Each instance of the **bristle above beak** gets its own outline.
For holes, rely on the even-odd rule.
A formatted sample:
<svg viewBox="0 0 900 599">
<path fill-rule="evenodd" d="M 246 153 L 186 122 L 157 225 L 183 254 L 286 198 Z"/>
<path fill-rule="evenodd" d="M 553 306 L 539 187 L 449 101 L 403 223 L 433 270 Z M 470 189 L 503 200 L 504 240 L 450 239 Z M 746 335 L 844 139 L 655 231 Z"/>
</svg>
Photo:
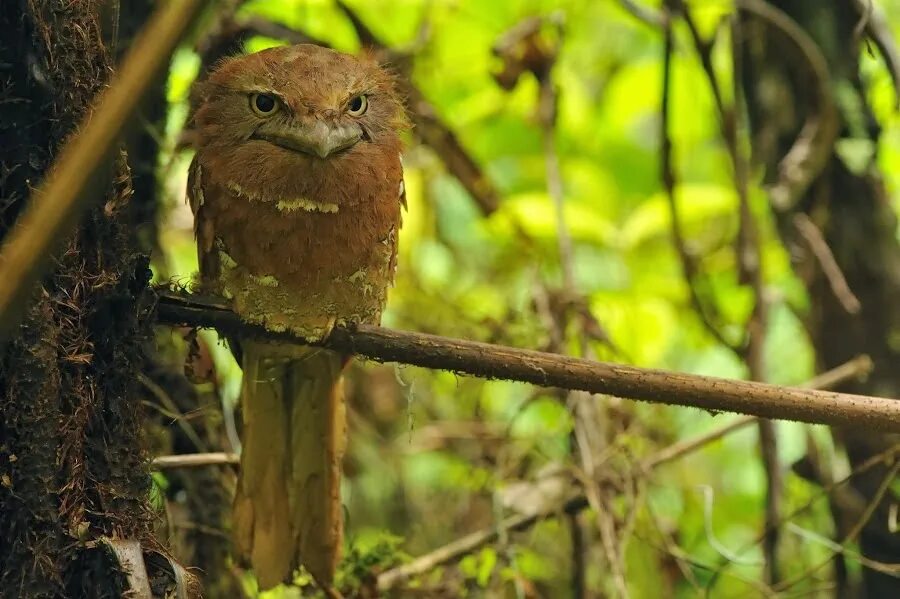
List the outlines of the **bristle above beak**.
<svg viewBox="0 0 900 599">
<path fill-rule="evenodd" d="M 362 139 L 363 135 L 362 128 L 356 124 L 328 124 L 320 120 L 316 120 L 309 123 L 304 123 L 275 133 L 258 131 L 253 137 L 282 147 L 286 149 L 311 155 L 324 159 L 334 154 L 350 148 Z"/>
</svg>

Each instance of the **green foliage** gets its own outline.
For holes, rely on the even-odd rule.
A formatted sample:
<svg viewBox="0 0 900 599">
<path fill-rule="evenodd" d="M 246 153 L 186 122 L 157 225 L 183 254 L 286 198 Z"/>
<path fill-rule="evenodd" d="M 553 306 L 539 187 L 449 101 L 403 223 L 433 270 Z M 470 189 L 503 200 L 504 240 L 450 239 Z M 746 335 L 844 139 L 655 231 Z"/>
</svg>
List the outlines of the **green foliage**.
<svg viewBox="0 0 900 599">
<path fill-rule="evenodd" d="M 349 3 L 380 38 L 395 49 L 415 48 L 412 79 L 502 195 L 500 208 L 487 218 L 430 148 L 412 144 L 404 159 L 409 209 L 401 232 L 399 269 L 383 322 L 389 326 L 535 348 L 546 348 L 551 336 L 535 300 L 540 288 L 558 289 L 561 280 L 555 208 L 548 192 L 541 129 L 536 117 L 539 83 L 528 74 L 509 92 L 491 78 L 499 63 L 490 50 L 500 35 L 526 17 L 560 9 L 566 16 L 563 44 L 553 77 L 560 91 L 557 143 L 565 196 L 564 219 L 572 238 L 576 288 L 615 345 L 588 342 L 595 355 L 647 366 L 731 377 L 747 376 L 741 360 L 709 336 L 693 310 L 671 235 L 672 217 L 659 174 L 659 109 L 662 91 L 661 35 L 627 15 L 616 3 L 587 0 L 441 1 L 381 0 Z M 495 522 L 504 513 L 498 495 L 505 482 L 535 480 L 545 465 L 573 464 L 573 414 L 563 400 L 523 384 L 465 379 L 449 373 L 368 364 L 354 368 L 348 380 L 352 414 L 345 494 L 351 541 L 338 579 L 342 587 L 356 589 L 382 570 Z M 747 595 L 760 575 L 758 533 L 762 521 L 765 489 L 754 430 L 750 427 L 658 471 L 629 500 L 637 511 L 622 553 L 633 597 L 694 596 L 695 586 L 715 580 L 715 596 Z M 683 27 L 678 26 L 671 88 L 673 157 L 680 182 L 675 189 L 681 225 L 702 276 L 698 287 L 721 314 L 724 334 L 737 341 L 755 302 L 751 290 L 738 280 L 735 256 L 738 202 L 708 83 Z M 542 523 L 499 544 L 485 547 L 415 583 L 446 585 L 474 596 L 502 596 L 534 584 L 545 597 L 569 593 L 570 546 L 564 519 Z M 752 203 L 761 227 L 764 286 L 772 301 L 765 351 L 766 377 L 775 383 L 798 383 L 813 375 L 815 358 L 801 322 L 809 302 L 771 223 L 757 173 L 752 173 Z M 602 399 L 600 428 L 607 427 L 609 471 L 670 442 L 700 434 L 730 418 L 701 412 Z M 303 31 L 348 52 L 360 49 L 352 25 L 331 0 L 250 1 L 237 16 L 266 18 Z M 175 153 L 165 169 L 167 215 L 155 268 L 161 276 L 187 279 L 196 267 L 189 214 L 181 201 L 189 156 Z M 851 134 L 838 149 L 849 169 L 864 169 L 874 157 L 883 168 L 900 162 L 900 138 L 890 79 L 879 60 L 863 59 L 875 108 L 888 129 L 877 154 Z M 200 61 L 185 49 L 176 56 L 169 78 L 170 123 L 166 131 L 171 149 L 186 115 L 187 92 Z M 596 592 L 612 592 L 595 520 L 590 520 L 589 586 Z M 240 374 L 228 351 L 212 342 L 226 402 L 237 398 Z M 712 35 L 732 4 L 703 2 L 695 15 L 702 34 Z M 824 551 L 794 538 L 784 563 L 795 570 Z M 788 462 L 803 453 L 803 428 L 784 424 L 783 461 Z M 727 39 L 712 54 L 724 90 L 732 88 Z M 787 474 L 789 503 L 809 501 L 811 489 Z M 802 525 L 821 532 L 829 518 L 825 509 L 806 513 Z M 747 559 L 716 576 L 724 547 Z M 251 50 L 274 44 L 277 40 L 253 39 Z M 417 41 L 423 20 L 428 26 L 424 44 Z M 567 347 L 581 351 L 572 329 Z M 844 98 L 858 115 L 860 99 Z M 714 491 L 710 505 L 699 486 Z"/>
<path fill-rule="evenodd" d="M 378 533 L 356 538 L 351 541 L 347 552 L 336 575 L 336 586 L 341 589 L 344 593 L 353 596 L 363 585 L 371 585 L 375 575 L 408 560 L 409 556 L 400 550 L 403 543 L 403 538 L 386 533 Z"/>
</svg>

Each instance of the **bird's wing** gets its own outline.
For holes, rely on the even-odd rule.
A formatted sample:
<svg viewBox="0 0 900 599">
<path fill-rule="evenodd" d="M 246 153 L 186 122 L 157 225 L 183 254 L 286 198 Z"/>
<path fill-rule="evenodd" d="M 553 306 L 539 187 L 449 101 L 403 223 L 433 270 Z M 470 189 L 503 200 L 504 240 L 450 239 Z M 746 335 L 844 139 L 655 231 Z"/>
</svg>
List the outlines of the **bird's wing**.
<svg viewBox="0 0 900 599">
<path fill-rule="evenodd" d="M 218 254 L 215 250 L 215 231 L 212 221 L 207 217 L 204 178 L 203 170 L 196 156 L 192 162 L 189 169 L 187 191 L 187 199 L 194 216 L 194 231 L 197 242 L 199 271 L 201 287 L 219 279 L 219 259 Z"/>
<path fill-rule="evenodd" d="M 408 210 L 406 189 L 403 174 L 402 166 L 401 164 L 399 187 L 399 202 L 403 209 L 398 215 L 396 230 L 392 230 L 391 236 L 392 238 L 392 244 L 389 270 L 390 284 L 392 284 L 396 273 L 398 259 L 399 230 L 402 226 L 403 212 Z"/>
</svg>

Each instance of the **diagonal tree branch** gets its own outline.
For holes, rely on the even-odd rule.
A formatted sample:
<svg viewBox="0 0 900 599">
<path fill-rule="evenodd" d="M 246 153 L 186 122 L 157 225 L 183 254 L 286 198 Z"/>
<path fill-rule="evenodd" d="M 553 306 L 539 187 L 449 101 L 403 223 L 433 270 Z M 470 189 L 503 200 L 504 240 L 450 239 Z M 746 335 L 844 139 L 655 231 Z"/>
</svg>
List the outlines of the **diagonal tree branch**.
<svg viewBox="0 0 900 599">
<path fill-rule="evenodd" d="M 579 390 L 659 403 L 749 414 L 762 417 L 862 428 L 868 431 L 900 432 L 900 401 L 890 399 L 805 389 L 642 368 L 620 364 L 594 361 L 529 350 L 359 324 L 354 327 L 336 327 L 327 339 L 315 344 L 383 362 L 396 362 L 463 373 L 483 378 L 515 380 L 543 386 Z M 263 337 L 298 343 L 307 341 L 290 333 L 266 331 L 262 326 L 245 323 L 222 302 L 183 293 L 161 292 L 156 306 L 159 319 L 169 324 L 217 328 L 221 334 Z"/>
</svg>

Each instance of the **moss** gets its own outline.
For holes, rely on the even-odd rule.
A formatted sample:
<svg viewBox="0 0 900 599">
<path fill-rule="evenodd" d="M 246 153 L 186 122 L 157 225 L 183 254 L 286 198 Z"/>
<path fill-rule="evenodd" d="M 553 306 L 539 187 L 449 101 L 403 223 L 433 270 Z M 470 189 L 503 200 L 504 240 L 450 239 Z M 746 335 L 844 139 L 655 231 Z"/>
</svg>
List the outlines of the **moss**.
<svg viewBox="0 0 900 599">
<path fill-rule="evenodd" d="M 64 242 L 55 270 L 35 293 L 25 321 L 3 354 L 0 372 L 0 469 L 9 483 L 0 487 L 0 596 L 12 588 L 19 597 L 91 597 L 120 596 L 121 588 L 108 563 L 92 558 L 91 540 L 105 534 L 133 538 L 155 546 L 150 529 L 148 460 L 143 449 L 139 393 L 136 383 L 150 324 L 137 305 L 149 278 L 146 258 L 139 251 L 125 209 L 132 195 L 131 174 L 124 152 L 114 162 L 105 198 L 84 218 L 77 232 Z M 0 233 L 7 231 L 59 148 L 111 73 L 111 61 L 102 39 L 97 14 L 99 2 L 34 1 L 1 3 L 0 9 L 0 61 L 4 66 L 4 110 L 0 112 L 0 174 Z"/>
</svg>

